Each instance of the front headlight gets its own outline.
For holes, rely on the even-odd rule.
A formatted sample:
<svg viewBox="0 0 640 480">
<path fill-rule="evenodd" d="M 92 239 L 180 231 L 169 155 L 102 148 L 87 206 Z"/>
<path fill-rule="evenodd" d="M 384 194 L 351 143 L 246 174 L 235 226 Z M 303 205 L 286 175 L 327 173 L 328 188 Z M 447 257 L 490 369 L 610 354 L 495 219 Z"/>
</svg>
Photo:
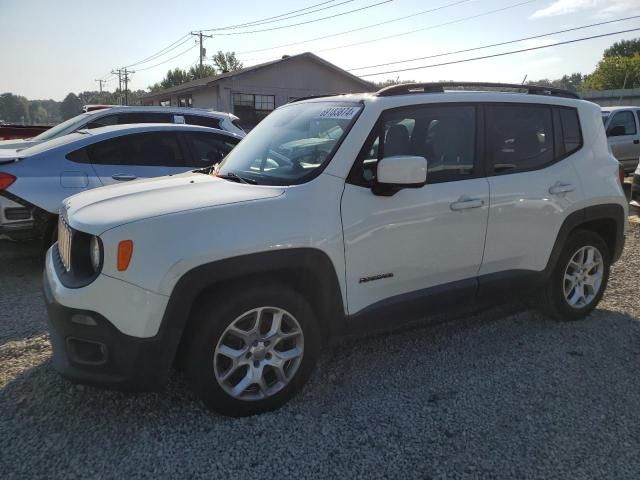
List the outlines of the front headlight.
<svg viewBox="0 0 640 480">
<path fill-rule="evenodd" d="M 102 260 L 102 252 L 101 243 L 97 236 L 92 236 L 90 243 L 90 259 L 92 268 L 94 272 L 98 272 L 101 266 Z"/>
</svg>

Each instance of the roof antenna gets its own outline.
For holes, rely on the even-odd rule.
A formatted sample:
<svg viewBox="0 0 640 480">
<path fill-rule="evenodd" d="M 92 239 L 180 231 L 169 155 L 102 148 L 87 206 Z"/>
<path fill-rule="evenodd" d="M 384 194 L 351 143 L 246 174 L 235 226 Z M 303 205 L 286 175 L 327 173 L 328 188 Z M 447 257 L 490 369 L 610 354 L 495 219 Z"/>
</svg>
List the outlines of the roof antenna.
<svg viewBox="0 0 640 480">
<path fill-rule="evenodd" d="M 525 85 L 524 84 L 528 76 L 528 74 L 525 74 L 525 75 L 521 83 L 521 85 Z"/>
</svg>

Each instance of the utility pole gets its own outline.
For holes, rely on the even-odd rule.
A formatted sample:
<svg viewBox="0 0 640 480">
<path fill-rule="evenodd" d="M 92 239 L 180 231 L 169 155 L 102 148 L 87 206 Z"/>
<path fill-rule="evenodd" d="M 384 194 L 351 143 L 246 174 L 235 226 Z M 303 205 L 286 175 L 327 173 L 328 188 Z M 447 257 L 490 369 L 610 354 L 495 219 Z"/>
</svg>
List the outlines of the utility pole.
<svg viewBox="0 0 640 480">
<path fill-rule="evenodd" d="M 99 90 L 100 94 L 102 94 L 103 88 L 103 83 L 105 83 L 105 80 L 99 79 L 98 79 L 94 81 L 99 83 Z"/>
<path fill-rule="evenodd" d="M 110 72 L 113 74 L 118 76 L 118 88 L 119 100 L 120 102 L 122 91 L 122 71 L 121 69 L 117 69 L 117 70 Z"/>
<path fill-rule="evenodd" d="M 124 76 L 123 78 L 125 86 L 125 105 L 128 105 L 128 87 L 129 75 L 135 73 L 135 71 L 129 70 L 128 71 L 126 67 L 124 69 Z"/>
<path fill-rule="evenodd" d="M 199 38 L 200 56 L 200 68 L 202 71 L 203 63 L 203 59 L 206 53 L 206 51 L 203 46 L 203 38 L 213 38 L 213 35 L 204 35 L 201 30 L 200 32 L 191 32 L 189 33 L 193 36 L 197 36 Z"/>
</svg>

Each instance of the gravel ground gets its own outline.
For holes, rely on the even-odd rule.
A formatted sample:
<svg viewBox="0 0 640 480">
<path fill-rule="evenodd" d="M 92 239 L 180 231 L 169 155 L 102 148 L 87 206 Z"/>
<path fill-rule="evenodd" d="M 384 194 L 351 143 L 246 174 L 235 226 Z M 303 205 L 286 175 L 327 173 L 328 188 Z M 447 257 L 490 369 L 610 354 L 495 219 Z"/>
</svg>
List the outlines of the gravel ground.
<svg viewBox="0 0 640 480">
<path fill-rule="evenodd" d="M 640 365 L 640 224 L 631 224 L 624 256 L 614 268 L 609 288 L 600 308 L 584 321 L 559 324 L 528 310 L 509 315 L 497 308 L 481 315 L 408 332 L 351 341 L 327 350 L 311 382 L 297 398 L 280 411 L 244 419 L 230 419 L 207 412 L 176 374 L 165 391 L 153 394 L 131 395 L 71 385 L 52 370 L 40 285 L 41 268 L 33 247 L 0 242 L 0 470 L 1 478 L 127 478 L 156 477 L 248 479 L 252 478 L 479 478 L 640 479 L 640 383 L 637 376 Z"/>
</svg>

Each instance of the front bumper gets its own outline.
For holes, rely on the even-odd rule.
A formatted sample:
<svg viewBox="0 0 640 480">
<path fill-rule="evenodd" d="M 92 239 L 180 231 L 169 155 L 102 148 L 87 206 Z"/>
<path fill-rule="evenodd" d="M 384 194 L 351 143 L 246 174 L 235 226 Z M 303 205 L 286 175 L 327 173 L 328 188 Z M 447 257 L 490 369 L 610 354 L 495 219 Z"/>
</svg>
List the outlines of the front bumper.
<svg viewBox="0 0 640 480">
<path fill-rule="evenodd" d="M 63 288 L 51 266 L 52 248 L 47 255 L 47 264 L 44 275 L 44 289 L 50 335 L 53 348 L 53 366 L 63 377 L 82 383 L 122 390 L 139 391 L 156 390 L 164 385 L 169 375 L 175 350 L 167 335 L 161 332 L 152 337 L 142 338 L 125 334 L 103 315 L 91 309 L 66 306 L 56 297 Z M 116 303 L 122 299 L 113 298 L 111 302 Z M 132 311 L 132 317 L 136 317 L 136 312 Z"/>
</svg>

